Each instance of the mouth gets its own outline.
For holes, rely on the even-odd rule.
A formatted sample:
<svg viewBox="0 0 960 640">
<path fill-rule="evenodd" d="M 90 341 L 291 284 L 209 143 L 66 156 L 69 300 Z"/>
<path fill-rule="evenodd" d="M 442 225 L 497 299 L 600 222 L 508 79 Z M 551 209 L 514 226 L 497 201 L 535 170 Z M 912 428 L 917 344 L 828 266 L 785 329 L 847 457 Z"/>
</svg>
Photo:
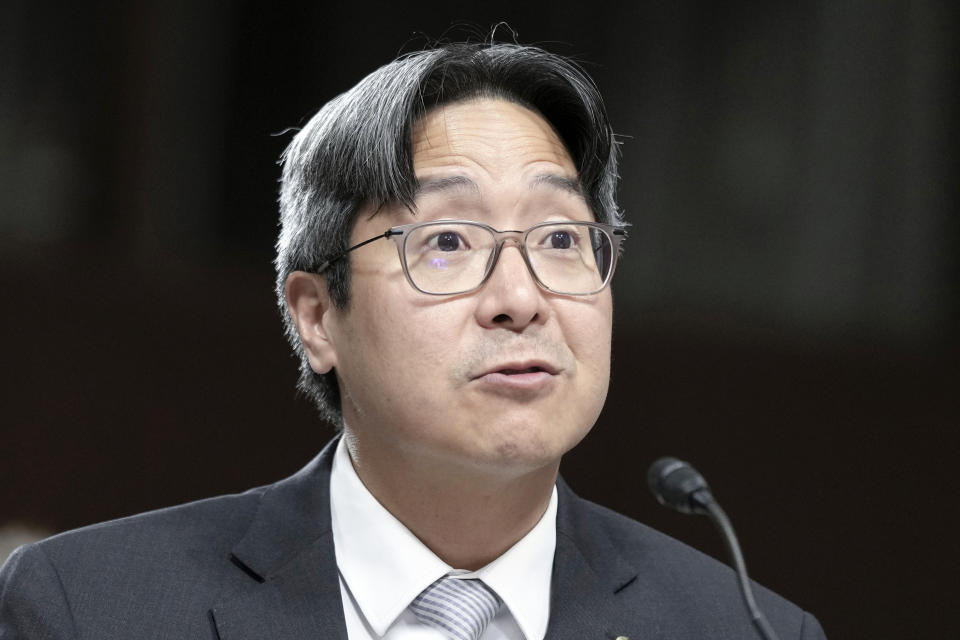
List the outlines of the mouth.
<svg viewBox="0 0 960 640">
<path fill-rule="evenodd" d="M 542 368 L 537 366 L 533 366 L 522 369 L 515 369 L 507 368 L 498 370 L 494 373 L 499 373 L 507 376 L 543 372 L 547 372 Z"/>
<path fill-rule="evenodd" d="M 559 371 L 550 364 L 542 362 L 523 362 L 521 363 L 508 363 L 501 365 L 496 365 L 482 372 L 477 378 L 480 378 L 488 375 L 521 376 L 531 374 L 541 374 L 556 375 Z"/>
<path fill-rule="evenodd" d="M 489 392 L 517 397 L 527 397 L 531 394 L 538 395 L 552 389 L 557 382 L 557 374 L 561 373 L 558 368 L 548 363 L 539 361 L 535 362 L 526 361 L 498 364 L 487 369 L 473 378 L 473 382 Z"/>
</svg>

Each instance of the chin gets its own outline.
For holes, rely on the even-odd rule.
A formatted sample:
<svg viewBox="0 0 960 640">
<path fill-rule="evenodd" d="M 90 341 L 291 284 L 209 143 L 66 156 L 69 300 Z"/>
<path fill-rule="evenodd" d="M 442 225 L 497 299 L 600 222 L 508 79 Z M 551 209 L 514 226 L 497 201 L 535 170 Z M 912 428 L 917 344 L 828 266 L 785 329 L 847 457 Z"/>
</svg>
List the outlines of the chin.
<svg viewBox="0 0 960 640">
<path fill-rule="evenodd" d="M 558 465 L 561 457 L 576 445 L 586 434 L 589 429 L 558 428 L 550 425 L 542 428 L 532 428 L 528 425 L 511 425 L 500 433 L 503 437 L 486 443 L 483 456 L 485 465 L 513 474 L 528 473 L 545 467 Z"/>
</svg>

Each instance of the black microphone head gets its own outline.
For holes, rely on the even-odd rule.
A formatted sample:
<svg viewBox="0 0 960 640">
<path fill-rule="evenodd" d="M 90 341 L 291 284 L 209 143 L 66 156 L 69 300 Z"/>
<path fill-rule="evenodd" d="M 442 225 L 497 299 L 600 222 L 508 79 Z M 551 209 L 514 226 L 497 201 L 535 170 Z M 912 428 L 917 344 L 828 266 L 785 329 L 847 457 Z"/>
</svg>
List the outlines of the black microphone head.
<svg viewBox="0 0 960 640">
<path fill-rule="evenodd" d="M 688 463 L 672 457 L 663 457 L 654 462 L 650 467 L 647 475 L 648 485 L 652 493 L 661 504 L 684 513 L 706 513 L 702 505 L 705 501 L 712 500 L 709 487 L 704 478 Z"/>
</svg>

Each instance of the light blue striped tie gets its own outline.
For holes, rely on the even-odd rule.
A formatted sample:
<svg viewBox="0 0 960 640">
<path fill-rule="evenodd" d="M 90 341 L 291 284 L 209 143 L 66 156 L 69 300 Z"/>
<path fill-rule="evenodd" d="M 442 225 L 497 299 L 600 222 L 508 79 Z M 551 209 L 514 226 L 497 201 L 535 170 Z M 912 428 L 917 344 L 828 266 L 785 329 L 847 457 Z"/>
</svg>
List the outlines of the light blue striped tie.
<svg viewBox="0 0 960 640">
<path fill-rule="evenodd" d="M 476 640 L 496 614 L 501 604 L 500 598 L 479 579 L 456 579 L 449 576 L 444 576 L 426 588 L 411 602 L 410 607 L 420 622 L 444 632 L 450 638 L 456 640 Z"/>
</svg>

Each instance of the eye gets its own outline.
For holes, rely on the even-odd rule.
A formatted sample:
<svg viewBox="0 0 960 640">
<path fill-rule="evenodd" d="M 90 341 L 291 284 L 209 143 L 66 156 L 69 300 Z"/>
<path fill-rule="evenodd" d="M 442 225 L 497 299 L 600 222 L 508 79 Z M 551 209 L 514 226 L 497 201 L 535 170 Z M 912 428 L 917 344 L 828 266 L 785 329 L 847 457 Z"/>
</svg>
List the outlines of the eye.
<svg viewBox="0 0 960 640">
<path fill-rule="evenodd" d="M 463 236 L 456 231 L 450 230 L 444 230 L 433 234 L 427 239 L 426 246 L 430 249 L 445 252 L 452 252 L 460 250 L 464 250 L 468 248 L 467 243 Z"/>
<path fill-rule="evenodd" d="M 460 247 L 461 242 L 459 236 L 453 232 L 447 231 L 448 232 L 443 232 L 437 235 L 437 248 L 442 251 L 453 251 Z"/>
<path fill-rule="evenodd" d="M 538 250 L 554 250 L 560 252 L 567 252 L 570 250 L 577 250 L 581 243 L 581 238 L 579 228 L 573 225 L 558 224 L 546 226 L 540 228 L 533 244 Z"/>
<path fill-rule="evenodd" d="M 551 233 L 548 241 L 551 248 L 558 249 L 569 249 L 574 243 L 574 239 L 571 233 L 566 230 L 556 230 Z"/>
</svg>

